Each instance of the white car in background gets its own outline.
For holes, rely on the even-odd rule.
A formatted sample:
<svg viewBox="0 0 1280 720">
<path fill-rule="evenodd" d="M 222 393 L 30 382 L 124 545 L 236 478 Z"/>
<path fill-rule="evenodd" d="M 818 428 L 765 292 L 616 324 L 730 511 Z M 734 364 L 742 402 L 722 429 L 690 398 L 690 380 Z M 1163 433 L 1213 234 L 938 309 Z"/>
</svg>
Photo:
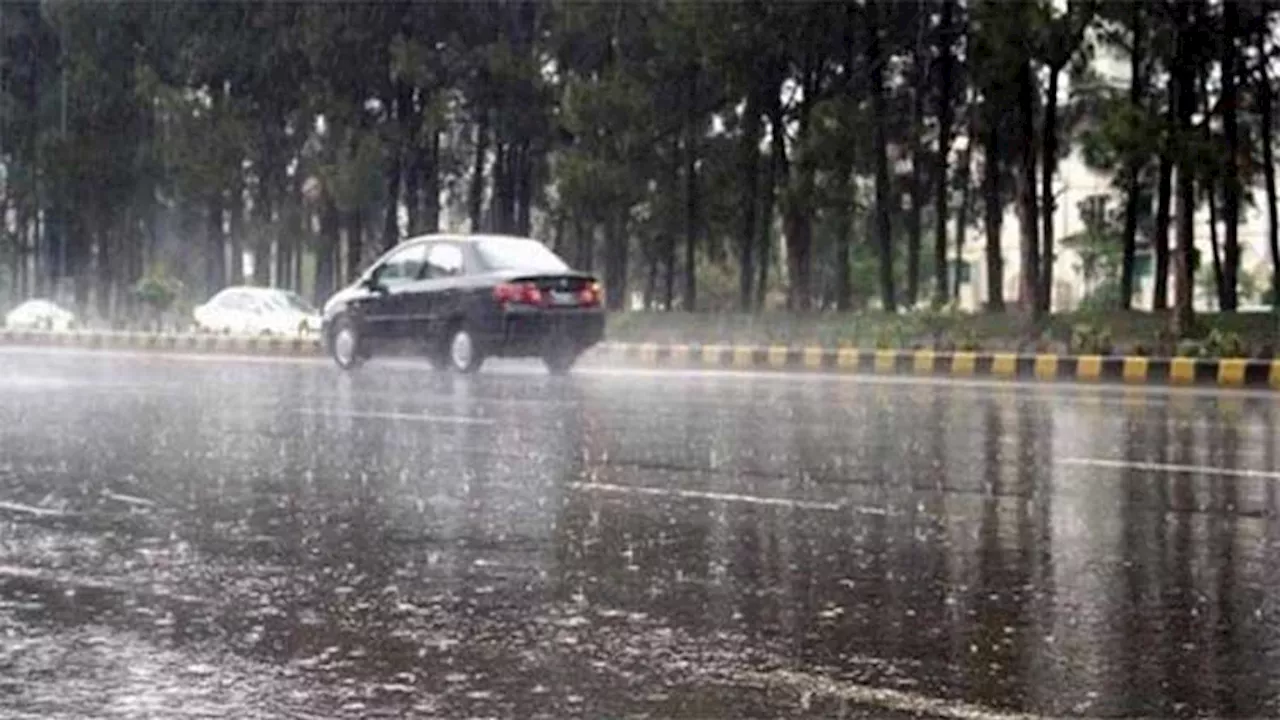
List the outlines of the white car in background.
<svg viewBox="0 0 1280 720">
<path fill-rule="evenodd" d="M 318 310 L 296 293 L 281 289 L 244 286 L 224 288 L 205 303 L 193 309 L 193 315 L 197 328 L 201 331 L 234 334 L 261 335 L 307 335 L 320 331 L 321 319 Z"/>
<path fill-rule="evenodd" d="M 76 325 L 76 316 L 51 301 L 40 299 L 31 299 L 22 303 L 4 316 L 4 327 L 12 329 L 24 329 L 54 331 L 68 331 Z"/>
</svg>

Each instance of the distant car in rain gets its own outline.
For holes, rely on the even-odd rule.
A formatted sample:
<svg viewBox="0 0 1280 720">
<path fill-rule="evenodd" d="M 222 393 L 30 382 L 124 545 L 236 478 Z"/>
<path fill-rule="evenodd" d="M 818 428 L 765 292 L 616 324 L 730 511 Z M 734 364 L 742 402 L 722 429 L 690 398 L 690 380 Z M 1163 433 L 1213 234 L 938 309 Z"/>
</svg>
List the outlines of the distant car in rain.
<svg viewBox="0 0 1280 720">
<path fill-rule="evenodd" d="M 254 335 L 306 335 L 318 332 L 322 324 L 318 310 L 296 293 L 281 289 L 244 286 L 234 286 L 223 289 L 205 303 L 193 309 L 193 318 L 198 330 L 209 332 Z"/>
<path fill-rule="evenodd" d="M 566 373 L 584 351 L 603 339 L 605 319 L 600 285 L 592 275 L 574 270 L 542 243 L 527 238 L 495 235 L 431 235 L 403 241 L 369 266 L 354 283 L 325 302 L 323 336 L 329 353 L 341 369 L 353 369 L 388 345 L 410 342 L 422 345 L 432 366 L 468 373 L 476 371 L 488 357 L 540 357 L 552 373 Z"/>
<path fill-rule="evenodd" d="M 56 331 L 68 331 L 76 326 L 76 316 L 71 312 L 62 308 L 52 301 L 41 299 L 31 299 L 22 303 L 5 315 L 4 324 L 5 328 Z"/>
</svg>

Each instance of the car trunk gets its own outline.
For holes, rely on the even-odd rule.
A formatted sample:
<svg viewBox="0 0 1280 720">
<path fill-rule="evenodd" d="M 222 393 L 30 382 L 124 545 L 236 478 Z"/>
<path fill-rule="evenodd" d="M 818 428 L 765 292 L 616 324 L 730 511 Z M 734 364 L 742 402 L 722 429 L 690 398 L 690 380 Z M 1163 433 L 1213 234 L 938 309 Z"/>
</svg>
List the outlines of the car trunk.
<svg viewBox="0 0 1280 720">
<path fill-rule="evenodd" d="M 542 294 L 544 307 L 553 308 L 566 308 L 598 305 L 601 298 L 595 297 L 593 302 L 584 296 L 584 292 L 590 289 L 596 282 L 591 275 L 570 272 L 557 274 L 517 274 L 508 281 L 514 284 L 533 284 Z"/>
</svg>

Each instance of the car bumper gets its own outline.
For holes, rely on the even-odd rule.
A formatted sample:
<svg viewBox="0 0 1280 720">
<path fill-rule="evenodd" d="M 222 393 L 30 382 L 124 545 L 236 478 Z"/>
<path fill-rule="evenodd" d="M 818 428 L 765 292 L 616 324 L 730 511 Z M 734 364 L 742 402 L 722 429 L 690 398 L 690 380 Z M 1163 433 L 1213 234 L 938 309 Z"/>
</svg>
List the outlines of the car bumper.
<svg viewBox="0 0 1280 720">
<path fill-rule="evenodd" d="M 500 326 L 490 337 L 490 354 L 511 357 L 540 355 L 551 348 L 561 349 L 568 345 L 576 352 L 581 352 L 601 341 L 604 337 L 605 315 L 601 310 L 509 310 L 501 315 Z"/>
</svg>

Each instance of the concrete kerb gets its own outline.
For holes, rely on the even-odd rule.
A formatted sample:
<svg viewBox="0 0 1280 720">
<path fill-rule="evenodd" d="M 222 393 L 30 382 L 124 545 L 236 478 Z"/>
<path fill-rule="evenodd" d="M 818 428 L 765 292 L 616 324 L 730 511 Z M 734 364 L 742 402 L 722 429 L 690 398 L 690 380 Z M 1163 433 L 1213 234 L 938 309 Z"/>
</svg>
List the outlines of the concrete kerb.
<svg viewBox="0 0 1280 720">
<path fill-rule="evenodd" d="M 794 372 L 899 375 L 1089 383 L 1111 382 L 1135 385 L 1202 386 L 1280 390 L 1280 360 L 1224 359 L 1181 357 L 1170 358 L 969 352 L 945 352 L 930 350 L 878 350 L 854 348 L 677 344 L 603 343 L 590 353 L 595 360 L 655 368 L 691 369 L 706 368 Z M 172 352 L 296 356 L 322 356 L 323 348 L 318 337 L 296 337 L 79 331 L 64 333 L 0 328 L 0 345 L 38 346 L 165 351 Z"/>
</svg>

